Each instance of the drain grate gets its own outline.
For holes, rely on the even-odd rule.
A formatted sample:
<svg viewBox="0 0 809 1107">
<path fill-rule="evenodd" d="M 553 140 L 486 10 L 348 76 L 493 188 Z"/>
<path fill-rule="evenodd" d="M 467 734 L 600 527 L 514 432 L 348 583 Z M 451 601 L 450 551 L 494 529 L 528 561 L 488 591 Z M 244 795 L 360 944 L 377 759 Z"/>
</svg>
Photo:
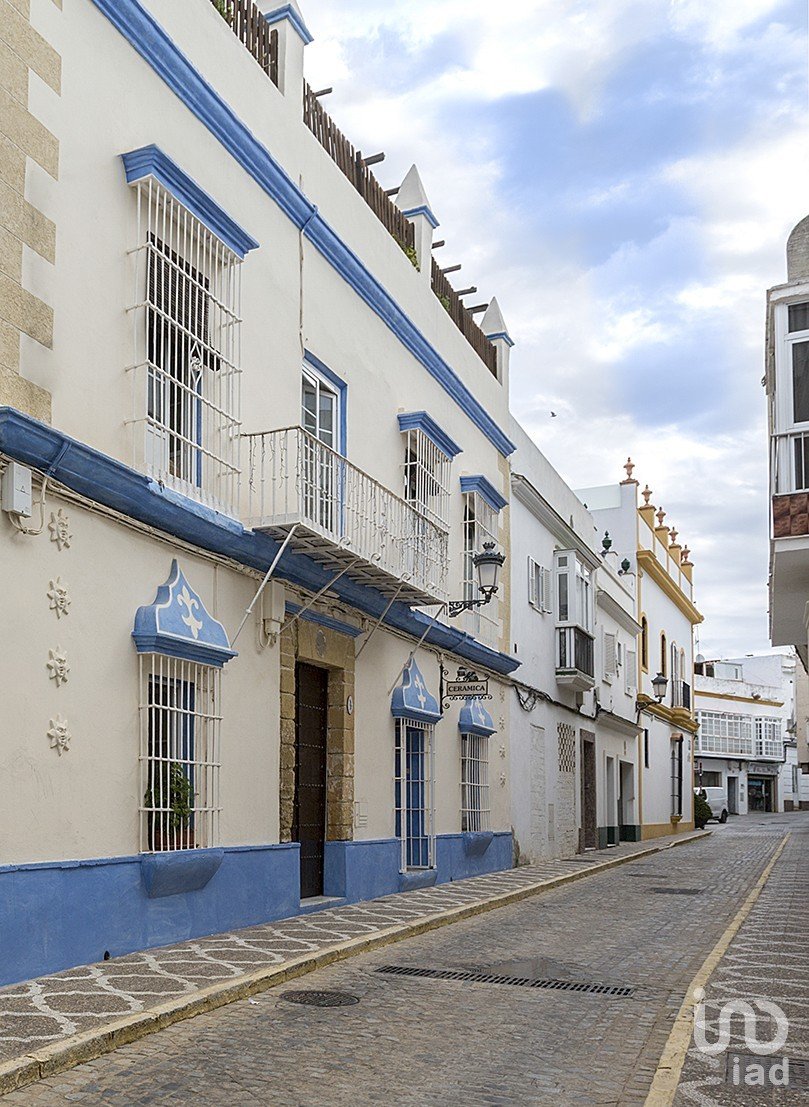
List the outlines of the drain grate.
<svg viewBox="0 0 809 1107">
<path fill-rule="evenodd" d="M 536 979 L 489 973 L 419 968 L 404 966 L 383 966 L 376 969 L 377 972 L 390 975 L 489 984 L 499 984 L 565 992 L 603 995 L 628 998 L 634 994 L 634 988 L 630 987 L 578 981 L 554 979 Z"/>
<path fill-rule="evenodd" d="M 281 994 L 280 998 L 289 1002 L 323 1008 L 340 1007 L 353 1005 L 359 1003 L 359 998 L 347 993 L 336 991 L 302 990 L 290 991 Z"/>
<path fill-rule="evenodd" d="M 648 890 L 654 893 L 660 894 L 681 895 L 699 895 L 703 890 L 698 888 L 654 887 Z"/>
</svg>

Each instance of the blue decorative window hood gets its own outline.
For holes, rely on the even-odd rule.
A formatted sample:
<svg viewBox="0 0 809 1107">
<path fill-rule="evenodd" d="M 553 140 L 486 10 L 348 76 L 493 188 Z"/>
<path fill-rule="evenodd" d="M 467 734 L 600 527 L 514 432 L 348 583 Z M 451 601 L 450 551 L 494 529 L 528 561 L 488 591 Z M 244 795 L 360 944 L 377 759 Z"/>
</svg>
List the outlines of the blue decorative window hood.
<svg viewBox="0 0 809 1107">
<path fill-rule="evenodd" d="M 459 731 L 464 734 L 470 734 L 485 737 L 491 736 L 496 730 L 492 717 L 484 707 L 481 700 L 476 697 L 466 701 L 459 714 Z"/>
<path fill-rule="evenodd" d="M 422 674 L 415 660 L 412 657 L 402 673 L 401 683 L 394 690 L 391 703 L 391 712 L 394 717 L 432 724 L 438 721 L 441 717 L 438 701 L 428 690 Z"/>
<path fill-rule="evenodd" d="M 208 613 L 198 594 L 191 587 L 174 558 L 168 580 L 158 588 L 154 603 L 138 608 L 132 635 L 139 653 L 159 653 L 220 668 L 238 653 L 232 650 L 224 627 Z"/>
</svg>

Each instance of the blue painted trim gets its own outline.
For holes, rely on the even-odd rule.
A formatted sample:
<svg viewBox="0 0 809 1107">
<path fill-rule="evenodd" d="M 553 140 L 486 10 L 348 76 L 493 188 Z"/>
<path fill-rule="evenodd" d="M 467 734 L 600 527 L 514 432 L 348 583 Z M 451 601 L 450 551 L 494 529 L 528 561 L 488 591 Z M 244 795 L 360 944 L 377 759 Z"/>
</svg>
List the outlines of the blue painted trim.
<svg viewBox="0 0 809 1107">
<path fill-rule="evenodd" d="M 202 889 L 207 885 L 219 869 L 224 858 L 224 848 L 187 850 L 143 855 L 141 859 L 141 874 L 148 898 L 155 899 Z"/>
<path fill-rule="evenodd" d="M 486 853 L 494 838 L 494 833 L 491 831 L 479 831 L 475 832 L 464 832 L 462 837 L 464 853 L 468 857 L 481 857 Z"/>
<path fill-rule="evenodd" d="M 401 680 L 393 692 L 391 702 L 391 714 L 398 719 L 418 721 L 433 725 L 441 719 L 440 707 L 436 698 L 430 693 L 425 680 L 416 662 L 415 658 L 411 657 L 401 674 Z"/>
<path fill-rule="evenodd" d="M 338 393 L 339 403 L 339 435 L 338 452 L 347 458 L 347 423 L 348 385 L 346 381 L 339 376 L 319 358 L 307 349 L 304 354 L 304 361 L 314 370 L 325 378 L 328 382 L 334 386 Z"/>
<path fill-rule="evenodd" d="M 169 577 L 158 589 L 154 602 L 137 610 L 132 634 L 138 653 L 159 653 L 220 668 L 237 654 L 230 646 L 225 627 L 209 614 L 200 597 L 188 583 L 175 557 L 172 562 Z"/>
<path fill-rule="evenodd" d="M 398 419 L 400 432 L 415 429 L 421 430 L 432 442 L 440 450 L 451 460 L 462 452 L 462 448 L 456 444 L 452 438 L 439 426 L 431 416 L 424 411 L 399 414 Z"/>
<path fill-rule="evenodd" d="M 461 734 L 470 734 L 483 737 L 489 737 L 497 731 L 490 713 L 483 706 L 482 701 L 477 697 L 466 700 L 459 714 L 458 728 Z"/>
<path fill-rule="evenodd" d="M 416 207 L 405 210 L 402 213 L 406 218 L 411 219 L 416 216 L 420 215 L 424 215 L 433 229 L 439 228 L 439 222 L 430 208 L 426 205 L 421 205 Z"/>
<path fill-rule="evenodd" d="M 359 258 L 339 237 L 274 158 L 172 41 L 165 31 L 137 0 L 92 0 L 95 4 L 183 103 L 314 245 L 321 254 L 387 326 L 451 397 L 503 456 L 509 456 L 516 448 L 462 381 Z"/>
<path fill-rule="evenodd" d="M 156 145 L 152 144 L 121 155 L 125 167 L 127 183 L 131 184 L 150 176 L 154 178 L 234 253 L 242 259 L 251 250 L 258 248 L 259 243 L 251 236 L 205 191 Z"/>
<path fill-rule="evenodd" d="M 307 621 L 349 636 L 353 638 L 359 637 L 364 633 L 363 629 L 333 617 L 308 609 L 300 617 L 302 621 Z M 285 611 L 288 616 L 293 616 L 302 611 L 302 605 L 290 602 L 286 602 Z"/>
<path fill-rule="evenodd" d="M 250 531 L 239 522 L 161 486 L 149 478 L 118 461 L 13 408 L 0 406 L 0 452 L 41 472 L 47 472 L 65 486 L 94 501 L 191 544 L 265 573 L 279 550 L 279 543 L 262 533 Z M 521 661 L 489 648 L 455 626 L 448 626 L 398 600 L 386 614 L 383 623 L 418 641 L 426 631 L 426 643 L 498 673 L 512 673 Z M 314 594 L 331 583 L 333 573 L 306 556 L 286 551 L 279 565 L 278 576 Z M 332 587 L 342 602 L 374 618 L 380 618 L 388 606 L 389 598 L 370 587 L 344 577 Z"/>
<path fill-rule="evenodd" d="M 515 344 L 507 332 L 499 332 L 486 335 L 490 342 L 500 339 L 504 340 L 509 347 L 513 347 Z"/>
<path fill-rule="evenodd" d="M 437 883 L 438 873 L 436 867 L 431 869 L 415 870 L 410 870 L 400 873 L 399 884 L 399 891 L 404 892 L 418 890 L 432 887 Z"/>
<path fill-rule="evenodd" d="M 509 503 L 485 476 L 478 475 L 462 476 L 460 480 L 462 493 L 478 493 L 494 511 L 499 512 Z"/>
<path fill-rule="evenodd" d="M 291 25 L 306 45 L 310 44 L 314 39 L 300 15 L 295 9 L 292 4 L 287 4 L 271 12 L 264 13 L 264 16 L 268 23 L 272 25 L 284 19 L 288 19 Z"/>
</svg>

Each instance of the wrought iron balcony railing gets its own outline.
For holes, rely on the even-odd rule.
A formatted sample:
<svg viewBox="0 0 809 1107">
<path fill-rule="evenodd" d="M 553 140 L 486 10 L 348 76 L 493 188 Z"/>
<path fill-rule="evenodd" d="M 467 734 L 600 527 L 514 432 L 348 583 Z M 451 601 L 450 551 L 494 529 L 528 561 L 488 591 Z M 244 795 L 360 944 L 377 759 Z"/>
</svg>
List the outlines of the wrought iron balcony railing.
<svg viewBox="0 0 809 1107">
<path fill-rule="evenodd" d="M 346 570 L 346 575 L 374 586 L 388 596 L 397 593 L 402 600 L 422 605 L 447 599 L 448 535 L 412 505 L 394 494 L 299 426 L 244 436 L 248 444 L 248 525 L 282 539 L 297 524 L 290 546 L 327 565 Z"/>
<path fill-rule="evenodd" d="M 594 687 L 594 639 L 589 633 L 577 626 L 563 626 L 556 629 L 556 670 L 557 682 L 582 690 Z"/>
<path fill-rule="evenodd" d="M 673 679 L 671 686 L 671 707 L 684 709 L 690 711 L 691 709 L 691 687 L 686 681 L 679 679 Z"/>
</svg>

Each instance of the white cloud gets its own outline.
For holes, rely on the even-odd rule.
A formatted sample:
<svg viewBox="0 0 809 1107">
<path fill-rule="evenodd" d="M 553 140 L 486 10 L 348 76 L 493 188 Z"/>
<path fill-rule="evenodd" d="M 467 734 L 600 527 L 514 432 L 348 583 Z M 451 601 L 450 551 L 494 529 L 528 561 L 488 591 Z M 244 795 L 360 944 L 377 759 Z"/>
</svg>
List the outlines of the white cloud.
<svg viewBox="0 0 809 1107">
<path fill-rule="evenodd" d="M 512 355 L 512 402 L 515 411 L 570 485 L 582 487 L 620 478 L 628 452 L 695 552 L 697 593 L 707 621 L 701 632 L 703 650 L 743 653 L 766 644 L 766 446 L 761 389 L 764 289 L 783 279 L 786 233 L 809 208 L 804 93 L 792 91 L 803 78 L 805 42 L 779 19 L 788 7 L 783 0 L 526 0 L 494 6 L 487 0 L 343 0 L 302 0 L 317 41 L 306 49 L 309 75 L 316 85 L 336 85 L 329 109 L 357 146 L 388 152 L 380 174 L 386 186 L 397 182 L 415 159 L 446 238 L 443 262 L 463 261 L 462 283 L 479 285 L 478 301 L 496 292 L 517 345 Z M 713 101 L 729 74 L 753 73 L 739 107 L 747 127 L 718 132 L 709 151 L 695 133 L 691 155 L 666 157 L 665 132 L 654 164 L 627 157 L 628 169 L 610 181 L 594 169 L 569 182 L 556 206 L 592 226 L 659 203 L 659 230 L 631 235 L 600 261 L 584 263 L 574 241 L 537 241 L 531 236 L 533 212 L 516 206 L 503 166 L 504 135 L 475 120 L 470 105 L 494 106 L 503 97 L 551 88 L 567 97 L 581 121 L 598 119 L 605 83 L 635 50 L 676 35 L 690 42 L 697 76 L 670 72 L 651 84 L 645 104 L 700 103 L 706 132 L 713 124 Z M 628 397 L 622 362 L 645 351 L 665 359 L 665 378 L 648 380 Z M 680 365 L 677 352 L 699 334 L 724 336 L 719 360 Z M 734 425 L 716 408 L 723 387 Z M 677 406 L 680 397 L 698 412 L 687 421 Z M 464 109 L 465 127 L 452 126 L 453 108 Z M 587 134 L 574 128 L 567 142 L 587 142 Z M 767 77 L 755 67 L 775 58 Z"/>
</svg>

